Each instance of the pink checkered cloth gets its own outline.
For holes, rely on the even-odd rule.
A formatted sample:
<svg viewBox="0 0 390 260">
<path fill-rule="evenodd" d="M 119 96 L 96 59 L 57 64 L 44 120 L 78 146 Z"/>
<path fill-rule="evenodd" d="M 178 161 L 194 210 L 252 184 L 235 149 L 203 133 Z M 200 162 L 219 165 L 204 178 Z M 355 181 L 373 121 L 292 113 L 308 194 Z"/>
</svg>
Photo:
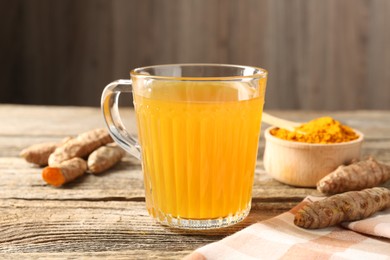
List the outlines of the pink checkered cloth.
<svg viewBox="0 0 390 260">
<path fill-rule="evenodd" d="M 308 197 L 301 203 L 290 211 L 275 217 L 252 225 L 236 233 L 221 240 L 207 245 L 196 250 L 185 258 L 186 260 L 215 259 L 362 259 L 366 260 L 373 259 L 377 260 L 384 259 L 390 259 L 390 209 L 377 213 L 369 218 L 363 220 L 347 223 L 343 223 L 343 227 L 338 226 L 314 230 L 310 230 L 297 227 L 293 224 L 294 213 L 308 201 L 318 200 L 318 198 L 312 197 Z"/>
</svg>

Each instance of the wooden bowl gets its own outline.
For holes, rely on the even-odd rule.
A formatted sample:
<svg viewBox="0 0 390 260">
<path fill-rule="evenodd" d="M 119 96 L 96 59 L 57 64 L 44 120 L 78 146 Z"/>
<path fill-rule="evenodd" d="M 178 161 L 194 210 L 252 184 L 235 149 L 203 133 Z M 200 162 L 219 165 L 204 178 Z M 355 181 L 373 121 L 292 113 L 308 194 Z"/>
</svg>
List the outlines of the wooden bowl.
<svg viewBox="0 0 390 260">
<path fill-rule="evenodd" d="M 280 182 L 294 186 L 305 187 L 315 187 L 317 182 L 322 178 L 334 170 L 340 165 L 348 163 L 353 159 L 360 159 L 361 147 L 364 137 L 362 133 L 354 129 L 354 130 L 360 137 L 355 140 L 347 142 L 331 144 L 316 144 L 299 142 L 284 140 L 273 136 L 270 132 L 273 127 L 266 129 L 264 134 L 265 138 L 264 166 L 267 173 Z"/>
</svg>

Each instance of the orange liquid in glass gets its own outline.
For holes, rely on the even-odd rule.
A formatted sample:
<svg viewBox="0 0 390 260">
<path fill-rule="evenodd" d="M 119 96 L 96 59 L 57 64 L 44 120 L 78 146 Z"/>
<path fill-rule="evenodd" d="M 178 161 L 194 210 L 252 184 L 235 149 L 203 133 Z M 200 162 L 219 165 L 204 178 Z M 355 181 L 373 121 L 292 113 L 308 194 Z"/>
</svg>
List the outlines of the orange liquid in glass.
<svg viewBox="0 0 390 260">
<path fill-rule="evenodd" d="M 213 219 L 230 216 L 246 210 L 250 207 L 252 189 L 257 153 L 264 97 L 260 94 L 256 94 L 254 89 L 241 85 L 206 82 L 181 82 L 165 84 L 154 82 L 150 88 L 134 92 L 134 100 L 137 117 L 139 139 L 142 149 L 142 155 L 147 207 L 150 214 L 154 216 L 167 215 L 175 218 L 194 219 Z M 253 96 L 259 96 L 240 101 L 238 97 Z"/>
</svg>

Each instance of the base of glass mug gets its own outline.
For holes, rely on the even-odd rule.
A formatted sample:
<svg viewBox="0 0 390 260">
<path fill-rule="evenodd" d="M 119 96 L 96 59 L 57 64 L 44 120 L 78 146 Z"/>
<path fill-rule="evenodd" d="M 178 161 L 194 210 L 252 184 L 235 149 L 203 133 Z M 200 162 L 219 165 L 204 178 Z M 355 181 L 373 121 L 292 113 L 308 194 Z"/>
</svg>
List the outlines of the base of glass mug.
<svg viewBox="0 0 390 260">
<path fill-rule="evenodd" d="M 208 219 L 204 220 L 200 219 L 190 219 L 173 217 L 169 214 L 162 213 L 162 212 L 157 210 L 153 212 L 149 212 L 151 216 L 153 216 L 160 224 L 168 226 L 183 229 L 199 230 L 214 229 L 218 228 L 227 227 L 238 223 L 245 219 L 248 215 L 250 211 L 251 207 L 251 203 L 250 202 L 245 210 L 239 212 L 234 215 L 230 215 L 226 217 L 224 217 L 213 219 Z"/>
</svg>

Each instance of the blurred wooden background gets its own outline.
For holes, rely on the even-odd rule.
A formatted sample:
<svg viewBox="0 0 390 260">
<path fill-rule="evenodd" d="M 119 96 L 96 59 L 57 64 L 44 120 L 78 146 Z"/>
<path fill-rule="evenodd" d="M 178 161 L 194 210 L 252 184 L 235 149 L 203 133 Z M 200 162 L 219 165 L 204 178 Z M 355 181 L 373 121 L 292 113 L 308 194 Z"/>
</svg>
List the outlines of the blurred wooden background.
<svg viewBox="0 0 390 260">
<path fill-rule="evenodd" d="M 101 91 L 106 84 L 118 78 L 127 78 L 130 68 L 153 64 L 201 62 L 253 65 L 266 68 L 269 72 L 266 102 L 266 108 L 328 110 L 349 109 L 390 109 L 390 0 L 380 0 L 184 0 L 0 0 L 0 7 L 0 91 L 0 103 L 43 104 L 99 106 Z"/>
</svg>

